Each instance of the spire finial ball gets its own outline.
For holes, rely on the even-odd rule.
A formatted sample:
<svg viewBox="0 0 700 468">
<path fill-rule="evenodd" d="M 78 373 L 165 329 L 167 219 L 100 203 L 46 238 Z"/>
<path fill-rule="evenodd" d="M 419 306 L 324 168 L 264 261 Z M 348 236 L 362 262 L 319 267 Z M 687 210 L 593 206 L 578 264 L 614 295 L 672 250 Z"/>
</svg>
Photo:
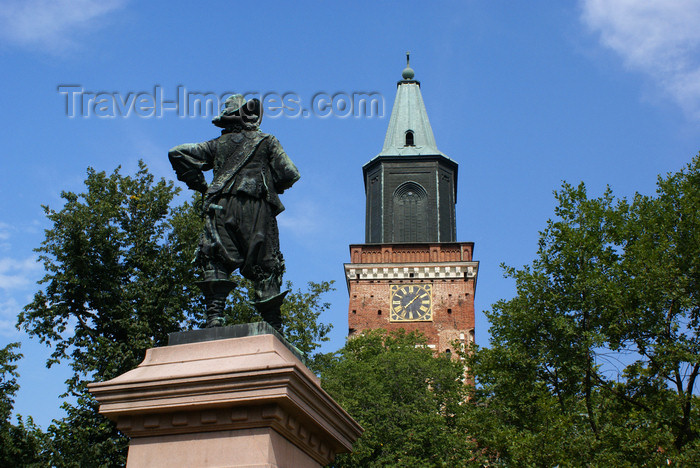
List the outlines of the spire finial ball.
<svg viewBox="0 0 700 468">
<path fill-rule="evenodd" d="M 404 80 L 411 80 L 413 79 L 415 75 L 413 70 L 410 66 L 410 52 L 406 52 L 407 63 L 406 68 L 402 71 L 402 76 Z"/>
</svg>

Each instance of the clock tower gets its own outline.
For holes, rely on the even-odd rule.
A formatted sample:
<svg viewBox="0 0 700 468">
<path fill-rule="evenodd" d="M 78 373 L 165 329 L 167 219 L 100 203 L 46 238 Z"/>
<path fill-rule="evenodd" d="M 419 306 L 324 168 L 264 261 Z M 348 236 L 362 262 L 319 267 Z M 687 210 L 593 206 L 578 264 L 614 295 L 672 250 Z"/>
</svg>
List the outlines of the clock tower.
<svg viewBox="0 0 700 468">
<path fill-rule="evenodd" d="M 456 242 L 455 212 L 458 164 L 438 150 L 420 90 L 420 82 L 414 79 L 414 72 L 410 67 L 407 53 L 407 65 L 397 86 L 397 91 L 382 151 L 363 166 L 366 201 L 366 226 L 365 243 L 350 245 L 350 263 L 344 264 L 349 296 L 349 336 L 371 329 L 420 331 L 425 335 L 431 348 L 440 353 L 453 352 L 453 343 L 467 344 L 474 340 L 474 303 L 478 266 L 472 257 L 474 244 L 470 242 Z"/>
</svg>

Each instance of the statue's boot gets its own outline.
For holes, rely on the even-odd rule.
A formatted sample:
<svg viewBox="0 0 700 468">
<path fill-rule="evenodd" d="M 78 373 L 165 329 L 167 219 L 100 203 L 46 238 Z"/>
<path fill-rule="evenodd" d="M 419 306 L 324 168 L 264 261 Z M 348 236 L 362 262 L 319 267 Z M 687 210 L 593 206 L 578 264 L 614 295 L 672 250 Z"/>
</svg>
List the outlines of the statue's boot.
<svg viewBox="0 0 700 468">
<path fill-rule="evenodd" d="M 283 304 L 285 296 L 291 291 L 287 290 L 275 295 L 252 303 L 263 319 L 279 332 L 282 333 L 281 306 Z"/>
<path fill-rule="evenodd" d="M 205 297 L 206 311 L 206 328 L 223 326 L 224 322 L 223 313 L 225 305 L 226 299 L 231 290 L 237 286 L 236 282 L 224 279 L 208 279 L 194 283 L 202 290 Z"/>
<path fill-rule="evenodd" d="M 217 327 L 223 326 L 224 323 L 223 312 L 227 295 L 225 294 L 213 294 L 205 296 L 206 310 L 206 328 Z"/>
</svg>

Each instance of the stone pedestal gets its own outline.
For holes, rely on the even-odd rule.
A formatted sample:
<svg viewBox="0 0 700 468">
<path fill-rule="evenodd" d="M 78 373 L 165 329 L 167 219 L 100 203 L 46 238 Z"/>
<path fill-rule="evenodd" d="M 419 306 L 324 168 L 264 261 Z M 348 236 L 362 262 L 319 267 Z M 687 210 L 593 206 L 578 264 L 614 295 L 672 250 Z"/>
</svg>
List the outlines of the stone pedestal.
<svg viewBox="0 0 700 468">
<path fill-rule="evenodd" d="M 320 388 L 319 380 L 275 334 L 259 335 L 173 345 L 148 350 L 145 359 L 137 368 L 109 381 L 91 384 L 88 388 L 100 403 L 100 413 L 116 421 L 118 429 L 131 438 L 127 463 L 128 468 L 220 467 L 299 468 L 324 466 L 331 462 L 337 453 L 350 451 L 353 443 L 361 434 L 362 428 Z"/>
</svg>

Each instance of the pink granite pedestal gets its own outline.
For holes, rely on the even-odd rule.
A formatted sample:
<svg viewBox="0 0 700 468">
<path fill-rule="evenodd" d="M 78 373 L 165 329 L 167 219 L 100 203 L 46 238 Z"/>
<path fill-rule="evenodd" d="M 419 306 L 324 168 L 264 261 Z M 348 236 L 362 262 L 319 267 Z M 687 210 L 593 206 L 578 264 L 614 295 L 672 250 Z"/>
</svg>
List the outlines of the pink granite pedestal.
<svg viewBox="0 0 700 468">
<path fill-rule="evenodd" d="M 137 368 L 109 381 L 91 384 L 89 388 L 100 404 L 100 413 L 116 421 L 118 429 L 130 437 L 127 467 L 171 468 L 178 467 L 226 467 L 315 468 L 329 464 L 338 453 L 351 451 L 352 444 L 361 434 L 362 429 L 320 386 L 319 381 L 276 336 L 269 334 L 155 348 L 148 350 L 145 359 Z"/>
</svg>

